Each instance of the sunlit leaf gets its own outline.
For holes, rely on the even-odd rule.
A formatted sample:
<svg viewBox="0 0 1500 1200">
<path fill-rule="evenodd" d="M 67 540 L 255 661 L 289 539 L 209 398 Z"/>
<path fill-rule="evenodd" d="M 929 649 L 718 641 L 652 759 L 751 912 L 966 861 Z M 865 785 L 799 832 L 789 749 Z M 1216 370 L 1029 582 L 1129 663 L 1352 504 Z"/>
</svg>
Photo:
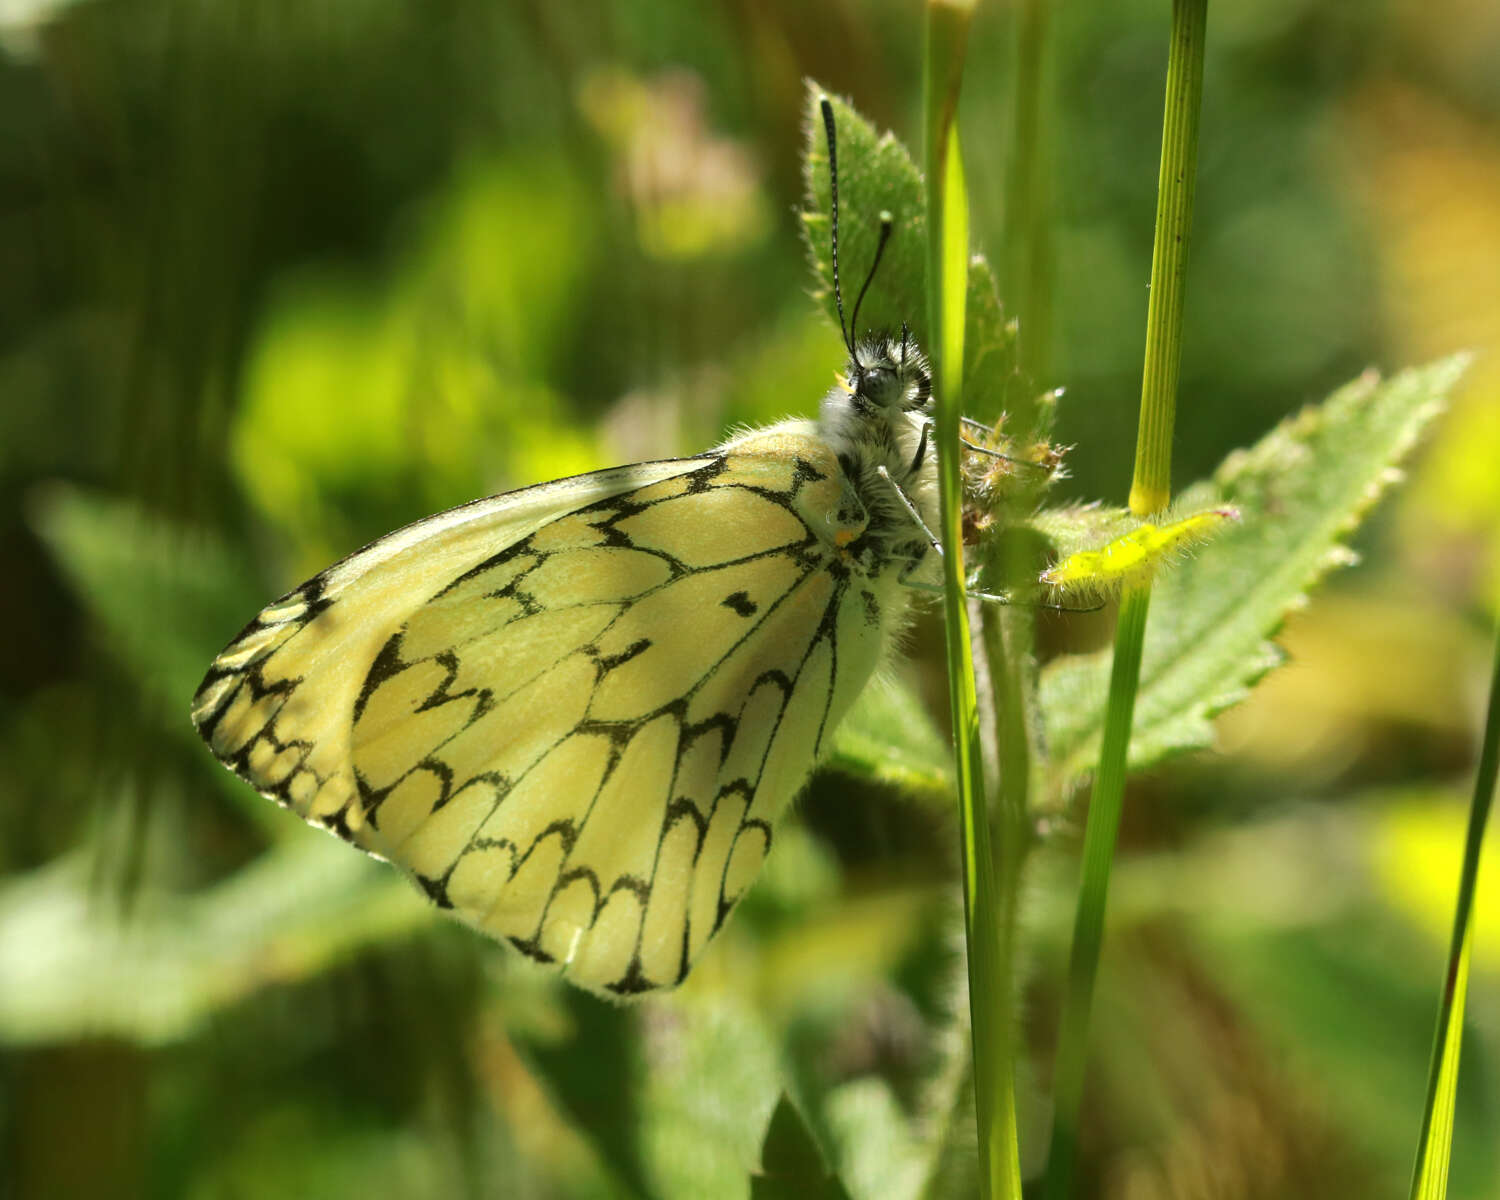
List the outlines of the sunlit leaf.
<svg viewBox="0 0 1500 1200">
<path fill-rule="evenodd" d="M 1225 502 L 1238 508 L 1243 519 L 1201 550 L 1191 562 L 1162 578 L 1153 596 L 1129 759 L 1132 770 L 1212 743 L 1212 716 L 1242 699 L 1255 681 L 1280 662 L 1280 651 L 1268 640 L 1313 584 L 1332 569 L 1353 561 L 1344 541 L 1397 475 L 1394 470 L 1438 411 L 1468 362 L 1461 355 L 1381 381 L 1371 374 L 1344 387 L 1325 402 L 1289 419 L 1250 449 L 1232 454 L 1209 481 L 1187 490 L 1177 502 L 1187 509 L 1206 509 Z M 1051 752 L 1049 795 L 1060 801 L 1086 776 L 1097 756 L 1109 664 L 1106 654 L 1058 660 L 1043 671 L 1042 698 Z"/>
</svg>

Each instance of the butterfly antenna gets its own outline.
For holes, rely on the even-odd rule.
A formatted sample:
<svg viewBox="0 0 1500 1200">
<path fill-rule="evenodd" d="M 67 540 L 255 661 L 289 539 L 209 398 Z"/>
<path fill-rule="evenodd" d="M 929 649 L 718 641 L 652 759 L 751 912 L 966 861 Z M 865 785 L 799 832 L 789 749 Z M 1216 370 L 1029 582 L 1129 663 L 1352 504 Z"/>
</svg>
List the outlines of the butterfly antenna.
<svg viewBox="0 0 1500 1200">
<path fill-rule="evenodd" d="M 857 332 L 858 324 L 858 314 L 864 298 L 874 278 L 887 243 L 893 231 L 893 220 L 890 212 L 882 212 L 880 233 L 874 259 L 869 272 L 856 300 L 851 321 L 851 329 Z"/>
<path fill-rule="evenodd" d="M 825 95 L 821 100 L 820 106 L 826 134 L 829 164 L 831 203 L 831 253 L 834 296 L 842 335 L 851 358 L 854 354 L 854 346 L 844 316 L 840 284 L 838 248 L 838 224 L 839 216 L 838 193 L 838 176 L 836 156 L 836 133 L 834 116 L 830 100 Z"/>
</svg>

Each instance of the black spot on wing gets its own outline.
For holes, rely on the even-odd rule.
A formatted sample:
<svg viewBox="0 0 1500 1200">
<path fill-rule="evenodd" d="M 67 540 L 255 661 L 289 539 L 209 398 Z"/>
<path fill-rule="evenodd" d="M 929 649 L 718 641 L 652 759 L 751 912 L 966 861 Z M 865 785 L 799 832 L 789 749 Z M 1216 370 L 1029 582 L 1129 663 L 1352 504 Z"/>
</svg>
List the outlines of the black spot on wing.
<svg viewBox="0 0 1500 1200">
<path fill-rule="evenodd" d="M 470 699 L 474 700 L 474 708 L 465 724 L 465 728 L 484 715 L 493 705 L 493 692 L 486 688 L 472 688 L 455 693 L 449 691 L 450 686 L 457 677 L 461 664 L 456 652 L 448 650 L 433 656 L 431 660 L 441 666 L 447 675 L 430 694 L 413 711 L 422 712 L 434 709 L 453 702 Z"/>
<path fill-rule="evenodd" d="M 700 493 L 708 490 L 718 476 L 724 473 L 728 466 L 728 457 L 721 454 L 712 459 L 701 468 L 686 476 L 687 482 L 685 490 L 686 494 Z"/>
<path fill-rule="evenodd" d="M 318 823 L 344 840 L 354 842 L 356 836 L 347 819 L 347 806 L 343 806 L 331 813 L 318 818 Z"/>
<path fill-rule="evenodd" d="M 773 668 L 765 671 L 756 677 L 750 689 L 752 693 L 763 684 L 770 684 L 774 686 L 782 693 L 784 703 L 790 696 L 794 686 L 794 680 L 781 670 Z"/>
<path fill-rule="evenodd" d="M 691 925 L 690 918 L 683 921 L 678 972 L 671 986 L 677 986 L 685 979 L 691 967 L 690 949 L 691 941 Z"/>
<path fill-rule="evenodd" d="M 523 938 L 508 935 L 507 940 L 516 948 L 534 960 L 544 965 L 549 965 L 555 962 L 555 958 L 541 946 L 537 937 Z"/>
<path fill-rule="evenodd" d="M 572 866 L 560 871 L 543 913 L 541 925 L 545 925 L 552 901 L 564 890 L 574 882 L 582 880 L 588 884 L 592 893 L 592 900 L 589 924 L 597 917 L 602 902 L 601 885 L 596 872 L 588 866 Z"/>
<path fill-rule="evenodd" d="M 721 606 L 728 608 L 741 617 L 748 618 L 754 615 L 758 611 L 758 607 L 746 591 L 740 590 L 727 596 L 721 602 Z"/>
<path fill-rule="evenodd" d="M 608 891 L 611 896 L 617 891 L 626 891 L 632 894 L 640 903 L 643 911 L 649 898 L 650 892 L 650 882 L 633 875 L 622 875 L 615 880 Z"/>
<path fill-rule="evenodd" d="M 821 755 L 824 736 L 828 731 L 828 721 L 834 698 L 837 694 L 840 665 L 837 632 L 838 616 L 848 589 L 841 585 L 835 592 L 821 619 L 818 634 L 812 645 L 821 640 L 827 640 L 830 656 L 828 683 L 814 743 L 814 759 Z"/>
<path fill-rule="evenodd" d="M 488 595 L 495 598 L 511 595 L 524 599 L 518 585 L 523 578 L 542 564 L 547 556 L 533 548 L 532 538 L 528 535 L 465 571 L 452 580 L 433 596 L 434 600 L 440 599 L 471 580 L 512 562 L 515 558 L 528 557 L 534 560 L 528 565 L 507 575 L 506 583 Z"/>
<path fill-rule="evenodd" d="M 719 798 L 731 795 L 738 796 L 744 800 L 747 806 L 753 802 L 755 788 L 753 782 L 743 776 L 721 784 L 716 799 L 715 808 Z"/>
<path fill-rule="evenodd" d="M 608 739 L 616 759 L 639 728 L 646 723 L 645 719 L 637 718 L 615 721 L 602 721 L 586 717 L 565 734 L 563 738 L 576 734 L 599 736 Z M 614 758 L 608 768 L 612 769 Z"/>
</svg>

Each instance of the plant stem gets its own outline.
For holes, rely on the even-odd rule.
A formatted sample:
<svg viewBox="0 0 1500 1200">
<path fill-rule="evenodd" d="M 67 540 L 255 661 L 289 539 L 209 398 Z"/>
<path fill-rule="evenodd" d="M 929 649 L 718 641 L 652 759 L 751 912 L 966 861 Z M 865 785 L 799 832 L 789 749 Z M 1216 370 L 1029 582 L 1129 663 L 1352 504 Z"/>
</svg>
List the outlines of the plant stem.
<svg viewBox="0 0 1500 1200">
<path fill-rule="evenodd" d="M 1050 371 L 1052 328 L 1052 213 L 1048 155 L 1051 109 L 1051 10 L 1056 0 L 1018 0 L 1015 6 L 1012 109 L 1014 121 L 1009 162 L 1006 172 L 1003 288 L 1019 321 L 1019 366 L 1030 387 L 1007 404 L 1007 418 L 1024 439 L 1032 436 L 1041 418 L 1036 405 L 1036 387 L 1045 383 Z"/>
<path fill-rule="evenodd" d="M 1207 0 L 1174 0 L 1167 82 L 1140 418 L 1130 508 L 1141 517 L 1164 510 L 1170 500 L 1171 453 L 1180 363 L 1186 265 L 1195 194 L 1197 147 L 1200 121 Z"/>
<path fill-rule="evenodd" d="M 1468 972 L 1473 930 L 1473 906 L 1482 844 L 1500 770 L 1500 629 L 1498 627 L 1484 736 L 1471 806 L 1448 959 L 1432 1051 L 1422 1125 L 1410 1192 L 1412 1200 L 1441 1200 L 1446 1194 Z"/>
<path fill-rule="evenodd" d="M 1159 188 L 1137 449 L 1129 507 L 1140 517 L 1165 509 L 1170 499 L 1171 446 L 1180 362 L 1185 265 L 1192 217 L 1202 85 L 1207 0 L 1174 0 L 1168 64 Z M 1084 844 L 1082 873 L 1054 1075 L 1055 1103 L 1046 1192 L 1048 1200 L 1065 1200 L 1070 1193 L 1076 1154 L 1092 1000 L 1102 942 L 1110 869 L 1121 815 L 1127 762 L 1150 597 L 1150 579 L 1125 590 L 1117 624 L 1110 686 L 1099 764 L 1090 801 Z"/>
<path fill-rule="evenodd" d="M 933 338 L 946 642 L 961 829 L 975 1090 L 982 1195 L 988 1200 L 1021 1196 L 1006 1013 L 1009 989 L 1003 967 L 968 621 L 961 526 L 962 506 L 959 439 L 968 269 L 968 216 L 965 183 L 956 125 L 957 103 L 973 3 L 930 0 L 927 12 L 924 103 L 925 162 L 929 193 L 927 286 L 929 324 Z"/>
<path fill-rule="evenodd" d="M 1069 1195 L 1077 1145 L 1077 1126 L 1085 1074 L 1091 1003 L 1101 948 L 1112 857 L 1122 812 L 1125 770 L 1150 596 L 1150 586 L 1136 586 L 1124 594 L 1119 615 L 1099 767 L 1091 797 L 1083 851 L 1082 876 L 1072 939 L 1067 989 L 1064 995 L 1054 1076 L 1054 1122 L 1049 1153 L 1047 1192 L 1048 1200 L 1060 1200 Z"/>
</svg>

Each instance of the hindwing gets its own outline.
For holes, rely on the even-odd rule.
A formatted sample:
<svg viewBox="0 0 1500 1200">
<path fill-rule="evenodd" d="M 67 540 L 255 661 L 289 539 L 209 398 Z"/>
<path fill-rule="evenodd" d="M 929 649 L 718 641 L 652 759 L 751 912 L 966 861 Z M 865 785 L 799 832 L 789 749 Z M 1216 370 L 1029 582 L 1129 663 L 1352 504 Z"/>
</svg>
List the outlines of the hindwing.
<svg viewBox="0 0 1500 1200">
<path fill-rule="evenodd" d="M 404 869 L 440 907 L 599 991 L 628 995 L 679 982 L 756 874 L 771 844 L 774 818 L 802 785 L 830 734 L 875 669 L 895 620 L 896 597 L 852 567 L 844 552 L 865 522 L 833 455 L 798 423 L 738 440 L 704 457 L 579 478 L 571 502 L 538 488 L 480 503 L 493 509 L 466 521 L 448 513 L 365 550 L 267 609 L 219 658 L 200 691 L 194 718 L 220 758 L 263 791 Z"/>
</svg>

